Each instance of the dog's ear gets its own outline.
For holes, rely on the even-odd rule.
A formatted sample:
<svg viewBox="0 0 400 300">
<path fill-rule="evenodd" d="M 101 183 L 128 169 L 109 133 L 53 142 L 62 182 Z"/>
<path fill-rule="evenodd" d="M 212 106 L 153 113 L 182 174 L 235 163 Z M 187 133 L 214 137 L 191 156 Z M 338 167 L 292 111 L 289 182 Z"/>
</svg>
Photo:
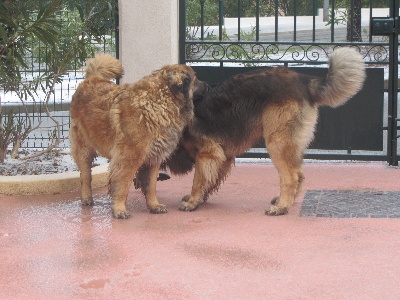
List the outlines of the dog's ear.
<svg viewBox="0 0 400 300">
<path fill-rule="evenodd" d="M 175 94 L 181 93 L 185 95 L 185 96 L 188 95 L 191 79 L 190 80 L 190 75 L 183 71 L 179 70 L 166 70 L 163 77 L 166 80 L 169 87 L 171 91 Z"/>
</svg>

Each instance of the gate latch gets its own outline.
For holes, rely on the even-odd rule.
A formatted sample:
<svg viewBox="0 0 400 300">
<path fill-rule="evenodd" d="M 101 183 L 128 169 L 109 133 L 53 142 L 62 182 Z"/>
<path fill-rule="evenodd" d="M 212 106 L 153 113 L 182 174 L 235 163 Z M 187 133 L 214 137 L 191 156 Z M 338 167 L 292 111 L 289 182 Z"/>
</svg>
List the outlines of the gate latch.
<svg viewBox="0 0 400 300">
<path fill-rule="evenodd" d="M 381 36 L 394 34 L 399 34 L 400 30 L 399 29 L 399 23 L 398 18 L 382 17 L 372 17 L 370 24 L 370 29 L 371 35 L 376 36 Z"/>
</svg>

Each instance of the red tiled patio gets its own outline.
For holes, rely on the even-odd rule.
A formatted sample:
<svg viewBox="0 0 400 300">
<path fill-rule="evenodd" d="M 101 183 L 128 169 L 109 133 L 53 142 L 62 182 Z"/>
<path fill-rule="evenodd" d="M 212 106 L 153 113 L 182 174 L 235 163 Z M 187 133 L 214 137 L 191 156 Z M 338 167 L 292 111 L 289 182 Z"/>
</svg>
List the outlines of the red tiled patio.
<svg viewBox="0 0 400 300">
<path fill-rule="evenodd" d="M 264 216 L 264 210 L 279 190 L 278 176 L 273 166 L 268 161 L 258 163 L 238 163 L 221 189 L 196 211 L 191 213 L 177 211 L 180 198 L 190 191 L 192 176 L 176 177 L 158 184 L 159 201 L 169 206 L 168 215 L 153 215 L 147 212 L 143 195 L 132 186 L 128 201 L 132 216 L 129 220 L 112 220 L 106 188 L 97 189 L 95 207 L 81 207 L 78 192 L 39 196 L 0 196 L 0 299 L 242 299 L 400 299 L 399 279 L 400 275 L 400 218 L 309 218 L 300 216 L 300 209 L 304 191 L 288 215 L 276 217 Z M 305 163 L 306 179 L 303 190 L 359 190 L 400 191 L 400 168 L 389 167 L 384 163 L 313 163 Z"/>
</svg>

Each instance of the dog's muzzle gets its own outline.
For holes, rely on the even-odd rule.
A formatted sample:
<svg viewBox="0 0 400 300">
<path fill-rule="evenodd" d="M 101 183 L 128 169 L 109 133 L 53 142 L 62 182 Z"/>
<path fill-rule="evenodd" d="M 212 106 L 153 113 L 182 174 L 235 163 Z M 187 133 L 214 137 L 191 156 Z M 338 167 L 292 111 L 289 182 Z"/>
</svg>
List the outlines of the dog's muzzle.
<svg viewBox="0 0 400 300">
<path fill-rule="evenodd" d="M 197 86 L 196 90 L 194 92 L 193 96 L 193 100 L 198 100 L 202 98 L 211 88 L 210 87 L 206 82 L 201 82 L 201 80 Z"/>
</svg>

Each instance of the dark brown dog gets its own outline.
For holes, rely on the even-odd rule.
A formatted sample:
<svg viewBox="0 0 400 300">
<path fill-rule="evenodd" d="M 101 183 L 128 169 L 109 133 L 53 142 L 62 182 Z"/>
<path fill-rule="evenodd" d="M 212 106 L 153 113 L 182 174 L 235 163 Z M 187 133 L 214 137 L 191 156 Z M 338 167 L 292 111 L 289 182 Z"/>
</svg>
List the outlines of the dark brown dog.
<svg viewBox="0 0 400 300">
<path fill-rule="evenodd" d="M 212 89 L 200 100 L 194 100 L 194 119 L 185 132 L 178 148 L 166 163 L 173 174 L 184 174 L 190 171 L 195 163 L 195 171 L 191 194 L 184 197 L 180 205 L 181 211 L 193 211 L 217 189 L 230 171 L 236 157 L 254 145 L 260 138 L 264 138 L 269 155 L 278 171 L 280 179 L 280 195 L 272 200 L 272 205 L 265 212 L 269 215 L 279 215 L 286 214 L 301 190 L 301 185 L 304 178 L 302 170 L 303 153 L 313 138 L 318 115 L 318 107 L 324 105 L 336 107 L 345 103 L 361 89 L 365 78 L 365 66 L 361 55 L 351 48 L 339 48 L 332 53 L 329 62 L 329 70 L 326 78 L 302 75 L 286 68 L 275 67 L 233 76 Z M 146 182 L 146 170 L 140 170 L 139 178 Z"/>
<path fill-rule="evenodd" d="M 94 157 L 98 154 L 110 159 L 109 191 L 113 199 L 113 214 L 115 218 L 128 218 L 129 214 L 126 208 L 126 200 L 132 179 L 141 165 L 146 164 L 149 168 L 148 192 L 146 192 L 146 202 L 150 211 L 154 213 L 163 213 L 167 212 L 165 205 L 159 203 L 155 193 L 157 177 L 160 164 L 173 152 L 177 145 L 184 129 L 193 116 L 193 96 L 197 97 L 203 95 L 207 89 L 207 85 L 197 79 L 194 72 L 190 67 L 183 65 L 168 65 L 133 84 L 117 85 L 108 79 L 121 77 L 123 72 L 120 62 L 112 56 L 106 55 L 96 55 L 95 58 L 88 60 L 85 80 L 81 83 L 73 96 L 70 109 L 71 119 L 71 127 L 70 134 L 72 155 L 80 171 L 83 205 L 93 205 L 91 186 L 91 168 Z"/>
</svg>

